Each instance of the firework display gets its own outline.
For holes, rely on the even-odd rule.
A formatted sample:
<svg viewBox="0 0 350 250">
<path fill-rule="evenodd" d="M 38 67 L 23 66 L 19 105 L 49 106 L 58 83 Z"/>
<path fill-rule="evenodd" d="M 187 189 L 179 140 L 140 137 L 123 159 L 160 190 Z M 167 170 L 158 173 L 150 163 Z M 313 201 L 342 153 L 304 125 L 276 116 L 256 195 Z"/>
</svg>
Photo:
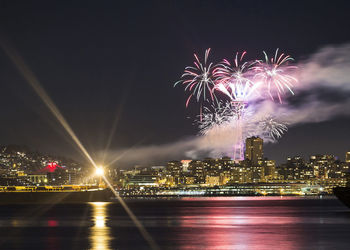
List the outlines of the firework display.
<svg viewBox="0 0 350 250">
<path fill-rule="evenodd" d="M 195 59 L 194 64 L 196 66 L 190 66 L 186 67 L 180 81 L 176 82 L 175 85 L 182 83 L 185 87 L 185 91 L 191 92 L 186 102 L 186 107 L 187 107 L 192 97 L 196 97 L 194 98 L 198 101 L 202 100 L 207 101 L 208 99 L 208 95 L 210 96 L 209 100 L 214 101 L 214 95 L 213 91 L 214 83 L 212 76 L 212 71 L 213 63 L 207 64 L 208 58 L 211 49 L 207 49 L 205 53 L 204 62 L 205 63 L 201 63 L 197 55 L 194 54 Z"/>
<path fill-rule="evenodd" d="M 206 49 L 203 64 L 195 53 L 194 66 L 187 66 L 181 78 L 175 85 L 180 83 L 185 86 L 185 91 L 188 95 L 186 102 L 187 108 L 192 99 L 200 103 L 201 107 L 198 122 L 201 135 L 206 135 L 214 130 L 232 131 L 235 135 L 230 152 L 234 160 L 239 161 L 244 159 L 244 142 L 246 138 L 253 136 L 258 136 L 267 141 L 275 141 L 283 135 L 287 130 L 287 126 L 279 120 L 279 114 L 272 110 L 268 113 L 261 114 L 259 106 L 268 101 L 274 102 L 277 101 L 283 106 L 283 96 L 288 93 L 294 95 L 293 87 L 297 80 L 293 75 L 297 67 L 291 64 L 294 59 L 288 55 L 283 53 L 279 54 L 278 48 L 273 57 L 269 58 L 266 52 L 263 52 L 264 58 L 263 60 L 258 59 L 245 61 L 246 52 L 240 53 L 236 53 L 232 61 L 225 59 L 219 63 L 215 64 L 208 62 L 208 57 L 211 49 Z"/>
<path fill-rule="evenodd" d="M 256 73 L 254 76 L 259 82 L 263 82 L 265 87 L 267 87 L 267 92 L 273 101 L 276 94 L 281 104 L 282 102 L 281 94 L 282 96 L 287 90 L 294 94 L 293 90 L 292 92 L 293 82 L 297 82 L 297 79 L 288 73 L 292 71 L 297 68 L 296 66 L 287 65 L 287 62 L 295 60 L 288 55 L 282 54 L 278 56 L 278 48 L 275 53 L 275 56 L 269 59 L 265 51 L 263 52 L 265 56 L 265 61 L 259 61 L 258 65 L 254 69 Z"/>
</svg>

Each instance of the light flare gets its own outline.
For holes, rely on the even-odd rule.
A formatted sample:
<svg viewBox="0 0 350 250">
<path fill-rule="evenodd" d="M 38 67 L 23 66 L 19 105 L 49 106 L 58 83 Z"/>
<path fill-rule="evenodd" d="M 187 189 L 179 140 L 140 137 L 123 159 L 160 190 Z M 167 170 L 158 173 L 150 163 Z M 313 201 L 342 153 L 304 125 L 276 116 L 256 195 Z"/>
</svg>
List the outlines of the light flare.
<svg viewBox="0 0 350 250">
<path fill-rule="evenodd" d="M 8 56 L 22 75 L 27 82 L 33 89 L 39 97 L 66 131 L 68 133 L 84 155 L 90 162 L 95 169 L 95 170 L 99 169 L 95 162 L 90 155 L 76 135 L 62 114 L 41 85 L 39 81 L 32 71 L 29 69 L 22 58 L 15 49 L 8 44 L 3 35 L 0 34 L 0 44 L 4 51 Z M 115 190 L 105 175 L 101 175 L 103 179 L 109 188 L 118 200 L 134 223 L 144 238 L 148 243 L 152 249 L 159 249 L 156 243 L 137 218 L 124 201 Z"/>
</svg>

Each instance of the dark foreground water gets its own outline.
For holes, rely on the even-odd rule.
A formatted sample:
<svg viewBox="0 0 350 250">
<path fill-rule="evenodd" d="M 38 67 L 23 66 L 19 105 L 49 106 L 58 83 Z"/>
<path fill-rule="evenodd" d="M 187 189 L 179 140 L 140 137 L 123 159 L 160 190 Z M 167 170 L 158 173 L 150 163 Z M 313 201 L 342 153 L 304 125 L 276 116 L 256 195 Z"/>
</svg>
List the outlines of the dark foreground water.
<svg viewBox="0 0 350 250">
<path fill-rule="evenodd" d="M 133 200 L 126 202 L 161 249 L 350 249 L 350 210 L 333 198 L 249 197 L 237 198 L 191 198 L 167 200 Z M 120 205 L 113 203 L 89 203 L 85 204 L 53 205 L 0 205 L 0 249 L 149 249 L 148 245 Z"/>
</svg>

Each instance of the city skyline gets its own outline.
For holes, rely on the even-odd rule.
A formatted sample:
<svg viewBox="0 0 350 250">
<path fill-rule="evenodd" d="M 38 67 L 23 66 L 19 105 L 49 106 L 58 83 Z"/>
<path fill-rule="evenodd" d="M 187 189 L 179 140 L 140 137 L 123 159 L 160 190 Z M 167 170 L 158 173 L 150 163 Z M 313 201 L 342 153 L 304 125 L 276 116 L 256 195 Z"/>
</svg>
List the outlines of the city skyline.
<svg viewBox="0 0 350 250">
<path fill-rule="evenodd" d="M 87 172 L 91 168 L 90 164 L 74 160 L 62 155 L 47 154 L 46 152 L 40 152 L 25 146 L 17 145 L 0 145 L 0 167 L 2 167 L 5 172 L 10 171 L 12 168 L 29 173 L 51 172 L 55 172 L 56 169 L 67 169 L 65 163 L 69 162 L 70 168 L 80 168 Z M 165 167 L 170 162 L 180 162 L 184 168 L 187 168 L 189 163 L 204 160 L 220 160 L 225 159 L 237 164 L 243 164 L 247 161 L 254 165 L 259 165 L 261 161 L 271 161 L 277 167 L 282 166 L 292 159 L 300 159 L 304 161 L 311 160 L 320 157 L 326 156 L 332 157 L 336 162 L 350 163 L 350 151 L 344 152 L 343 157 L 336 155 L 319 152 L 306 157 L 299 155 L 290 155 L 281 162 L 278 162 L 274 159 L 267 157 L 264 153 L 264 146 L 263 139 L 254 136 L 246 139 L 244 149 L 245 147 L 244 159 L 240 161 L 236 161 L 235 159 L 228 156 L 216 157 L 210 157 L 206 156 L 202 158 L 191 159 L 181 158 L 176 159 L 170 158 L 160 163 L 152 164 L 145 162 L 131 166 L 127 165 L 118 165 L 117 168 L 114 164 L 108 165 L 97 165 L 100 167 L 104 167 L 109 169 L 122 170 L 141 168 Z"/>
<path fill-rule="evenodd" d="M 256 54 L 265 49 L 270 52 L 278 47 L 293 55 L 298 63 L 313 55 L 322 48 L 345 46 L 349 39 L 345 22 L 346 12 L 336 7 L 318 6 L 320 11 L 307 23 L 311 26 L 300 27 L 300 22 L 308 20 L 306 13 L 314 6 L 307 3 L 301 8 L 294 6 L 280 14 L 284 6 L 271 3 L 263 6 L 265 11 L 276 14 L 276 19 L 291 22 L 287 31 L 282 25 L 274 23 L 279 31 L 278 37 L 274 36 L 275 31 L 268 29 L 264 40 L 254 39 L 260 28 L 272 22 L 262 19 L 266 14 L 259 10 L 260 4 L 252 11 L 245 3 L 237 3 L 251 18 L 245 25 L 237 27 L 237 31 L 227 34 L 225 27 L 231 26 L 230 15 L 243 15 L 238 11 L 232 14 L 225 10 L 232 5 L 228 1 L 220 5 L 209 3 L 199 6 L 192 4 L 186 8 L 181 3 L 167 4 L 154 3 L 144 6 L 145 10 L 137 9 L 138 15 L 122 12 L 133 4 L 115 4 L 87 5 L 83 9 L 79 4 L 73 5 L 70 11 L 58 4 L 51 6 L 41 3 L 37 5 L 4 3 L 2 19 L 4 26 L 2 33 L 24 59 L 73 128 L 94 159 L 101 160 L 101 154 L 109 143 L 111 152 L 117 156 L 125 149 L 132 149 L 118 162 L 129 161 L 131 165 L 137 164 L 137 160 L 160 162 L 170 158 L 175 159 L 190 158 L 191 142 L 184 152 L 179 150 L 179 138 L 187 143 L 195 138 L 198 130 L 187 117 L 193 118 L 197 111 L 197 106 L 186 110 L 184 106 L 185 97 L 180 89 L 173 89 L 172 85 L 178 78 L 184 65 L 189 64 L 193 52 L 201 53 L 209 47 L 216 51 L 218 59 L 225 54 L 233 54 L 238 50 L 249 50 Z M 1 110 L 4 120 L 1 126 L 2 144 L 24 144 L 42 151 L 82 159 L 79 152 L 54 118 L 35 95 L 4 53 L 1 53 Z M 266 156 L 280 163 L 289 156 L 298 155 L 305 157 L 316 153 L 337 155 L 344 160 L 344 152 L 349 150 L 349 119 L 344 112 L 343 116 L 290 127 L 288 132 L 276 143 L 264 145 Z M 312 98 L 326 99 L 330 105 L 338 104 L 347 110 L 348 92 L 342 91 L 315 89 Z M 197 29 L 202 23 L 212 28 L 219 18 L 223 19 L 222 25 L 213 36 L 207 37 L 207 30 Z M 306 93 L 292 100 L 297 105 L 309 98 Z M 332 24 L 337 24 L 338 30 L 331 36 L 322 36 L 326 31 L 332 33 Z M 127 19 L 138 18 L 135 22 L 118 23 L 119 17 Z M 111 10 L 103 13 L 103 18 L 96 20 L 99 9 Z M 217 9 L 216 13 L 203 19 L 213 6 Z M 315 35 L 306 37 L 300 35 L 311 30 Z M 193 159 L 207 156 L 205 152 L 199 152 Z M 182 11 L 182 18 L 173 17 L 176 11 Z M 329 20 L 323 20 L 324 12 L 333 17 Z M 298 18 L 289 18 L 294 12 L 298 8 Z M 157 13 L 156 7 L 166 9 L 164 13 Z M 189 34 L 186 39 L 180 38 L 183 33 Z M 196 8 L 202 9 L 195 13 L 190 12 Z M 63 13 L 67 20 L 59 19 Z M 36 6 L 43 10 L 38 14 Z M 147 26 L 153 25 L 155 32 Z M 152 148 L 155 152 L 148 157 Z"/>
<path fill-rule="evenodd" d="M 153 166 L 136 166 L 130 169 L 122 167 L 115 168 L 111 166 L 97 166 L 95 171 L 91 171 L 91 167 L 62 157 L 46 155 L 39 152 L 33 152 L 26 148 L 15 146 L 4 146 L 0 148 L 0 188 L 3 192 L 14 191 L 62 191 L 69 189 L 79 190 L 89 188 L 105 187 L 109 183 L 117 190 L 122 197 L 143 197 L 152 196 L 156 197 L 169 196 L 190 196 L 243 195 L 272 196 L 276 195 L 311 196 L 333 193 L 333 189 L 337 187 L 345 187 L 349 177 L 350 151 L 346 153 L 346 161 L 340 161 L 333 155 L 325 155 L 319 154 L 310 156 L 308 160 L 298 156 L 288 157 L 283 164 L 276 164 L 275 160 L 264 157 L 263 140 L 257 137 L 250 137 L 245 140 L 245 159 L 239 162 L 228 157 L 216 158 L 208 158 L 193 160 L 171 160 L 163 165 Z"/>
</svg>

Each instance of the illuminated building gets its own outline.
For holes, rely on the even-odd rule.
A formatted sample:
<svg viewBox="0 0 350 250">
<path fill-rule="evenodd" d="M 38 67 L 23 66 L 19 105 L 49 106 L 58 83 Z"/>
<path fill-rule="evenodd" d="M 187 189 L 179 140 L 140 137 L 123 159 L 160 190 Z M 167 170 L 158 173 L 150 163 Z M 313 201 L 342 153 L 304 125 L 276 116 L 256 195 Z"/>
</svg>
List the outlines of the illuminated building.
<svg viewBox="0 0 350 250">
<path fill-rule="evenodd" d="M 167 164 L 166 171 L 167 169 L 167 177 L 168 181 L 171 186 L 180 184 L 181 183 L 180 179 L 182 172 L 182 163 L 179 161 L 169 161 Z"/>
<path fill-rule="evenodd" d="M 338 187 L 345 187 L 347 182 L 346 178 L 329 178 L 327 179 L 320 179 L 318 182 L 318 184 L 322 187 L 323 191 L 330 194 L 333 192 L 333 188 Z"/>
<path fill-rule="evenodd" d="M 246 139 L 246 140 L 245 159 L 250 160 L 253 165 L 257 165 L 259 160 L 261 160 L 263 157 L 263 141 L 261 138 L 257 137 L 251 137 Z"/>
<path fill-rule="evenodd" d="M 230 179 L 231 175 L 229 171 L 222 171 L 224 172 L 220 173 L 219 185 L 225 185 L 230 182 L 231 178 Z"/>
<path fill-rule="evenodd" d="M 137 174 L 139 175 L 130 176 L 128 180 L 127 185 L 128 187 L 133 186 L 158 186 L 158 181 L 157 176 L 151 175 L 145 175 Z"/>
<path fill-rule="evenodd" d="M 187 174 L 186 174 L 184 175 L 183 175 L 181 179 L 182 179 L 181 182 L 184 185 L 194 185 L 196 181 L 195 177 L 191 175 Z"/>
<path fill-rule="evenodd" d="M 32 182 L 34 184 L 44 184 L 48 182 L 47 175 L 45 174 L 29 174 L 28 177 L 31 183 Z"/>
<path fill-rule="evenodd" d="M 167 185 L 167 172 L 165 167 L 163 166 L 153 166 L 145 173 L 148 173 L 150 175 L 157 176 L 157 179 L 158 185 Z"/>
<path fill-rule="evenodd" d="M 229 184 L 234 183 L 242 183 L 242 170 L 243 170 L 241 166 L 237 164 L 236 164 L 232 166 L 231 167 L 229 172 L 230 176 Z"/>
<path fill-rule="evenodd" d="M 314 175 L 318 178 L 328 178 L 328 174 L 330 170 L 333 166 L 336 160 L 334 156 L 332 155 L 314 155 L 310 157 L 310 165 L 313 167 L 314 171 Z"/>
<path fill-rule="evenodd" d="M 239 167 L 235 170 L 238 170 L 238 172 L 236 171 L 234 172 L 235 176 L 233 180 L 236 183 L 241 183 L 239 184 L 248 183 L 252 183 L 253 181 L 253 173 L 251 163 L 249 160 L 243 160 L 245 161 L 241 161 Z"/>
<path fill-rule="evenodd" d="M 71 176 L 75 175 L 74 174 L 70 175 L 67 169 L 59 168 L 56 169 L 56 170 L 52 172 L 48 172 L 47 175 L 49 184 L 58 185 L 60 185 L 71 184 Z M 75 178 L 74 176 L 73 179 Z"/>
<path fill-rule="evenodd" d="M 203 161 L 204 166 L 205 170 L 205 171 L 213 173 L 218 173 L 221 168 L 221 164 L 220 159 L 206 158 Z"/>
<path fill-rule="evenodd" d="M 304 176 L 306 172 L 310 174 L 310 178 L 314 177 L 313 176 L 313 169 L 311 168 L 309 169 L 304 160 L 304 159 L 299 156 L 294 156 L 296 157 L 288 157 L 287 159 L 287 163 L 283 164 L 278 168 L 279 170 L 279 174 L 282 175 L 284 180 L 293 180 L 304 179 L 305 176 Z"/>
<path fill-rule="evenodd" d="M 235 162 L 229 157 L 223 157 L 219 160 L 222 167 L 222 170 L 228 170 L 232 167 L 231 166 L 235 165 Z"/>
<path fill-rule="evenodd" d="M 252 166 L 252 183 L 258 183 L 263 182 L 265 181 L 264 177 L 265 175 L 265 171 L 264 173 L 265 167 L 263 166 Z"/>
<path fill-rule="evenodd" d="M 220 176 L 211 176 L 207 175 L 206 178 L 206 185 L 211 186 L 211 187 L 220 185 Z"/>
<path fill-rule="evenodd" d="M 259 166 L 260 164 L 263 168 L 264 166 L 264 178 L 267 182 L 267 180 L 271 180 L 275 178 L 276 174 L 276 165 L 274 160 L 267 160 L 267 159 L 259 162 Z"/>
<path fill-rule="evenodd" d="M 346 152 L 345 161 L 346 163 L 350 163 L 350 152 Z"/>
<path fill-rule="evenodd" d="M 205 167 L 205 163 L 201 161 L 197 160 L 194 160 L 190 162 L 189 166 L 189 170 L 193 177 L 194 176 L 196 180 L 197 185 L 198 184 L 205 184 L 206 180 L 205 179 L 206 174 Z"/>
</svg>

